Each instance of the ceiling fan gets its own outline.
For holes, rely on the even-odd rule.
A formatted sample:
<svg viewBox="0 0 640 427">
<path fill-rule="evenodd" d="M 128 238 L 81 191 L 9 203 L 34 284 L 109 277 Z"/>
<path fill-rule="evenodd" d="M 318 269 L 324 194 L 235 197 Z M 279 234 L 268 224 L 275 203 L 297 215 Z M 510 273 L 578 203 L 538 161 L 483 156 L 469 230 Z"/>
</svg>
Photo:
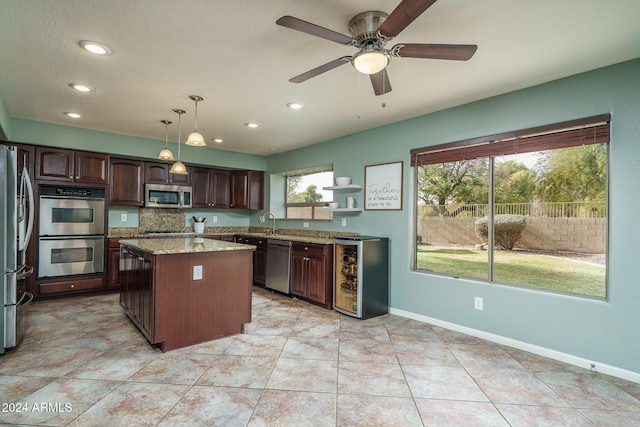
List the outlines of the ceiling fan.
<svg viewBox="0 0 640 427">
<path fill-rule="evenodd" d="M 381 95 L 391 91 L 391 86 L 386 68 L 392 57 L 458 60 L 464 61 L 470 59 L 477 49 L 477 45 L 431 44 L 419 44 L 415 43 L 397 44 L 390 49 L 385 49 L 385 45 L 395 37 L 433 4 L 437 0 L 404 0 L 389 14 L 378 11 L 369 11 L 358 14 L 349 21 L 351 37 L 291 16 L 283 16 L 277 20 L 276 24 L 345 45 L 355 46 L 359 50 L 356 54 L 339 58 L 290 79 L 294 83 L 300 83 L 349 62 L 359 71 L 369 75 L 376 95 Z"/>
</svg>

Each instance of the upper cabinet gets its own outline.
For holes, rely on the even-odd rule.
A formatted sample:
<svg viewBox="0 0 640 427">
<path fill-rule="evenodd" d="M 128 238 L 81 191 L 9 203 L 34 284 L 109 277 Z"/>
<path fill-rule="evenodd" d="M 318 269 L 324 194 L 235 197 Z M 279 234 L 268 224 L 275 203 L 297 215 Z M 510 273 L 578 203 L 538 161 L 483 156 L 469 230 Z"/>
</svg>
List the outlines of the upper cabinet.
<svg viewBox="0 0 640 427">
<path fill-rule="evenodd" d="M 108 184 L 108 170 L 109 158 L 108 154 L 96 153 L 37 146 L 35 152 L 35 160 L 36 166 L 35 179 L 41 180 L 71 182 L 104 185 Z"/>
<path fill-rule="evenodd" d="M 111 158 L 110 167 L 110 204 L 115 205 L 143 206 L 143 199 L 144 169 L 142 161 L 116 158 Z"/>
<path fill-rule="evenodd" d="M 231 200 L 230 207 L 237 209 L 263 209 L 264 205 L 264 171 L 253 171 L 231 171 Z"/>
<path fill-rule="evenodd" d="M 175 174 L 171 174 L 169 171 L 171 166 L 167 163 L 153 162 L 145 162 L 145 168 L 144 175 L 146 183 L 167 183 L 183 185 L 187 185 L 191 184 L 191 168 L 187 165 L 187 170 L 189 173 L 185 175 Z"/>
<path fill-rule="evenodd" d="M 230 192 L 229 180 L 230 172 L 226 170 L 203 168 L 192 168 L 191 181 L 193 189 L 193 207 L 218 208 L 229 208 Z"/>
</svg>

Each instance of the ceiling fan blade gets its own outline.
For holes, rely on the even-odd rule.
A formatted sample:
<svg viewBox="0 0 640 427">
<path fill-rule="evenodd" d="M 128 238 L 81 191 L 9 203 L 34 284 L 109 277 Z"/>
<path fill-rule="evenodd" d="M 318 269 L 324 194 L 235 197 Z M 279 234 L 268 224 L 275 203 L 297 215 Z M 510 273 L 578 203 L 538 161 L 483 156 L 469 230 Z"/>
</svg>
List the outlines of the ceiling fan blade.
<svg viewBox="0 0 640 427">
<path fill-rule="evenodd" d="M 326 72 L 346 63 L 350 62 L 351 57 L 345 56 L 315 68 L 288 80 L 291 82 L 294 83 L 300 83 Z"/>
<path fill-rule="evenodd" d="M 401 2 L 386 19 L 379 28 L 379 31 L 383 36 L 391 38 L 396 36 L 432 5 L 437 0 L 402 0 Z"/>
<path fill-rule="evenodd" d="M 456 60 L 465 61 L 471 58 L 475 53 L 477 49 L 476 45 L 439 44 L 438 44 L 398 44 L 390 50 L 399 57 L 418 58 Z"/>
<path fill-rule="evenodd" d="M 375 95 L 382 95 L 391 91 L 392 90 L 389 79 L 386 69 L 383 70 L 375 74 L 371 74 L 370 78 L 374 91 Z"/>
<path fill-rule="evenodd" d="M 316 36 L 322 38 L 341 44 L 348 45 L 352 43 L 353 39 L 348 36 L 308 22 L 291 16 L 283 16 L 276 21 L 276 24 L 292 29 Z"/>
</svg>

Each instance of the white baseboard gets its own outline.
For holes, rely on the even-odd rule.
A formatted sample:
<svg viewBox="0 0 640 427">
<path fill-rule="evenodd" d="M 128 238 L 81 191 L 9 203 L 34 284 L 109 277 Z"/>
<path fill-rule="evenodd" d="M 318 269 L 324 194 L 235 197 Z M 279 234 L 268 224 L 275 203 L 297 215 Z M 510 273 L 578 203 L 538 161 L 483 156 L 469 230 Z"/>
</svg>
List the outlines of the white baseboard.
<svg viewBox="0 0 640 427">
<path fill-rule="evenodd" d="M 624 379 L 633 382 L 640 383 L 640 373 L 633 372 L 610 365 L 586 359 L 576 356 L 517 340 L 460 325 L 441 320 L 394 308 L 390 308 L 388 313 L 408 318 L 455 331 L 496 343 L 508 346 L 569 364 L 604 374 Z"/>
</svg>

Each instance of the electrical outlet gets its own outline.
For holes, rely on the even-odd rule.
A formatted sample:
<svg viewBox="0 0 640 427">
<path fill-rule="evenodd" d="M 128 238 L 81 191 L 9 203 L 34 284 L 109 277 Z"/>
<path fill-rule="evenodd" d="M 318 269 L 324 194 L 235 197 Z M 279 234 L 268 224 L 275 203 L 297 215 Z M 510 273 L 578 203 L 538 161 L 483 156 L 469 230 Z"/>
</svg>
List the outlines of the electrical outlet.
<svg viewBox="0 0 640 427">
<path fill-rule="evenodd" d="M 202 280 L 203 278 L 203 266 L 201 265 L 195 265 L 197 266 L 193 266 L 193 280 Z"/>
<path fill-rule="evenodd" d="M 308 228 L 309 227 L 309 223 L 307 222 L 303 222 L 303 226 L 304 228 Z"/>
<path fill-rule="evenodd" d="M 127 220 L 127 215 L 126 213 L 122 213 L 121 215 L 121 219 L 120 217 L 121 222 L 126 222 Z"/>
<path fill-rule="evenodd" d="M 342 227 L 346 227 L 347 225 L 347 219 L 348 218 L 344 217 L 343 216 L 342 221 L 341 223 Z"/>
<path fill-rule="evenodd" d="M 213 223 L 217 223 L 218 222 L 218 218 L 215 214 L 212 218 Z"/>
<path fill-rule="evenodd" d="M 475 297 L 474 300 L 474 308 L 477 310 L 483 310 L 483 298 L 481 297 Z"/>
</svg>

